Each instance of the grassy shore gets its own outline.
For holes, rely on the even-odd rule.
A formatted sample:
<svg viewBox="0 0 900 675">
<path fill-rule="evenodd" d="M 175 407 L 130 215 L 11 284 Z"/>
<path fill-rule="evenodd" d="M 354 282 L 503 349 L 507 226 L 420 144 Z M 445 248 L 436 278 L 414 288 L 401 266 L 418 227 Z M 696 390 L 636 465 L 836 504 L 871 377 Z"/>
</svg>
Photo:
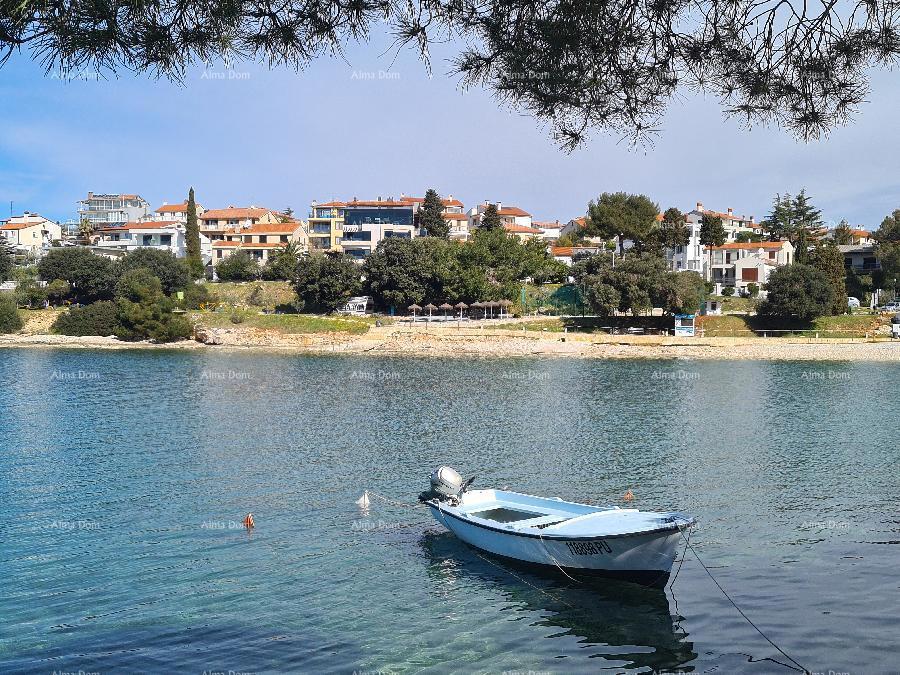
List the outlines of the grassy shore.
<svg viewBox="0 0 900 675">
<path fill-rule="evenodd" d="M 246 329 L 269 330 L 287 334 L 347 333 L 353 335 L 365 334 L 377 321 L 371 317 L 336 317 L 305 314 L 261 314 L 257 311 L 235 309 L 215 312 L 192 312 L 190 316 L 194 323 L 211 328 Z"/>
</svg>

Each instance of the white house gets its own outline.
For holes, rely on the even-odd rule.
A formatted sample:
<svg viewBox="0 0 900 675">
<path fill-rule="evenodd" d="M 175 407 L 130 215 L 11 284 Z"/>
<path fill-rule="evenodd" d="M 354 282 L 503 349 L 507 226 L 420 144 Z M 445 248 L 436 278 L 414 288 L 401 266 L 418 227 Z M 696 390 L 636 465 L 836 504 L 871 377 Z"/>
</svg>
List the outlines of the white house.
<svg viewBox="0 0 900 675">
<path fill-rule="evenodd" d="M 144 222 L 153 221 L 175 221 L 187 223 L 187 201 L 173 204 L 164 203 L 151 214 L 139 220 Z M 195 204 L 197 216 L 202 216 L 205 210 L 200 204 Z"/>
<path fill-rule="evenodd" d="M 139 221 L 150 213 L 150 204 L 138 194 L 96 194 L 89 191 L 86 199 L 79 201 L 79 221 L 89 221 L 94 229 Z"/>
<path fill-rule="evenodd" d="M 754 283 L 759 287 L 766 283 L 772 270 L 780 266 L 792 264 L 794 257 L 794 246 L 786 240 L 776 242 L 730 242 L 718 247 L 708 247 L 709 262 L 705 279 L 715 284 L 714 293 L 721 295 L 722 289 L 726 287 L 734 288 L 737 294 L 746 294 L 749 284 Z M 764 296 L 764 290 L 759 295 Z"/>
<path fill-rule="evenodd" d="M 174 253 L 179 258 L 186 256 L 186 240 L 184 223 L 177 221 L 162 221 L 132 222 L 120 227 L 107 227 L 98 231 L 100 238 L 91 248 L 94 253 L 111 257 L 119 257 L 138 248 L 154 248 Z M 210 240 L 202 234 L 200 234 L 201 250 L 205 263 L 211 258 Z"/>
<path fill-rule="evenodd" d="M 35 253 L 43 249 L 49 248 L 52 242 L 61 239 L 62 235 L 61 226 L 57 223 L 37 214 L 26 212 L 20 216 L 14 216 L 0 225 L 0 233 L 15 250 L 22 253 Z"/>
<path fill-rule="evenodd" d="M 566 224 L 562 223 L 559 220 L 542 222 L 533 221 L 532 226 L 541 230 L 541 237 L 548 242 L 556 241 L 561 236 L 562 231 Z"/>
<path fill-rule="evenodd" d="M 689 230 L 690 238 L 687 246 L 680 246 L 665 252 L 672 271 L 696 271 L 704 273 L 705 257 L 704 247 L 700 244 L 700 231 L 703 215 L 719 216 L 722 220 L 726 235 L 726 243 L 734 242 L 739 232 L 762 234 L 762 226 L 754 221 L 754 216 L 737 216 L 730 207 L 725 213 L 705 209 L 702 202 L 697 202 L 695 209 L 685 214 L 687 226 Z"/>
</svg>

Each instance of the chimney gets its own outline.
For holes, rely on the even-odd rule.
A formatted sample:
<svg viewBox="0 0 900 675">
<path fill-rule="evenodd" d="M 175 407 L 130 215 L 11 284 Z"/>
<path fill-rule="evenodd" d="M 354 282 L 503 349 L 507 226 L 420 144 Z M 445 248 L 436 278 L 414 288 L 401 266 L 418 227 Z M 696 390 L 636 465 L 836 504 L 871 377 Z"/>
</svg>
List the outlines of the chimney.
<svg viewBox="0 0 900 675">
<path fill-rule="evenodd" d="M 452 193 L 448 195 L 447 199 L 449 200 L 453 200 L 453 196 Z"/>
<path fill-rule="evenodd" d="M 317 205 L 317 200 L 314 199 L 312 202 L 312 207 L 316 207 Z"/>
<path fill-rule="evenodd" d="M 733 216 L 733 209 L 730 207 L 727 208 L 727 213 L 729 216 Z"/>
<path fill-rule="evenodd" d="M 697 202 L 696 203 L 696 209 L 697 211 L 702 213 L 704 210 L 703 203 L 699 201 Z"/>
<path fill-rule="evenodd" d="M 502 203 L 501 201 L 497 201 L 496 206 L 498 212 L 502 210 Z"/>
</svg>

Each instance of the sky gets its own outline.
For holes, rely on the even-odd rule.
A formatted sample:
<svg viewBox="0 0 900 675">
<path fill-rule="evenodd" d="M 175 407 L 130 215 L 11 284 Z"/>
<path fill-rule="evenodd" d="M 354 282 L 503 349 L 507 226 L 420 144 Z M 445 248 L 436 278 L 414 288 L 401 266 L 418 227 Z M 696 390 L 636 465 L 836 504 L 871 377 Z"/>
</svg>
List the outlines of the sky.
<svg viewBox="0 0 900 675">
<path fill-rule="evenodd" d="M 884 216 L 900 206 L 900 80 L 889 73 L 875 73 L 869 98 L 852 125 L 835 130 L 827 140 L 804 144 L 778 128 L 750 129 L 724 117 L 717 100 L 684 91 L 671 103 L 653 147 L 636 149 L 600 131 L 571 155 L 559 149 L 545 126 L 526 114 L 497 104 L 486 90 L 462 88 L 459 78 L 449 75 L 452 44 L 434 53 L 432 78 L 414 51 L 387 52 L 386 38 L 348 48 L 345 59 L 322 58 L 300 72 L 239 63 L 228 69 L 220 64 L 192 69 L 182 86 L 129 72 L 99 80 L 90 72 L 71 82 L 46 73 L 23 52 L 0 69 L 0 218 L 27 210 L 58 220 L 76 218 L 77 202 L 88 193 L 139 193 L 155 207 L 183 200 L 191 185 L 204 208 L 255 205 L 275 209 L 291 208 L 304 218 L 312 201 L 422 194 L 429 186 L 462 200 L 467 208 L 486 199 L 524 208 L 538 220 L 567 220 L 585 214 L 587 203 L 603 192 L 622 190 L 646 194 L 662 206 L 691 210 L 698 200 L 711 209 L 764 218 L 776 192 L 795 192 L 804 187 L 831 226 L 845 218 L 852 224 L 876 229 Z"/>
</svg>

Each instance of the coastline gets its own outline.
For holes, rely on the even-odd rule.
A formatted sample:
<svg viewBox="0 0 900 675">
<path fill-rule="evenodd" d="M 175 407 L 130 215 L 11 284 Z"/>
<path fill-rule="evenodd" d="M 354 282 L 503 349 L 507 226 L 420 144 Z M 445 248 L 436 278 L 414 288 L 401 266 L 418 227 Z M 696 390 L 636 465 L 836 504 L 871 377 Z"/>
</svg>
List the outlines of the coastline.
<svg viewBox="0 0 900 675">
<path fill-rule="evenodd" d="M 727 337 L 683 338 L 656 336 L 616 336 L 579 333 L 522 332 L 507 330 L 458 330 L 454 328 L 388 326 L 373 328 L 365 334 L 329 333 L 292 334 L 271 330 L 237 328 L 197 330 L 203 341 L 189 340 L 164 344 L 145 342 L 122 342 L 113 337 L 88 336 L 78 337 L 40 333 L 0 335 L 0 348 L 23 348 L 115 350 L 135 349 L 240 352 L 273 352 L 317 355 L 332 354 L 453 358 L 519 358 L 526 357 L 672 360 L 861 361 L 900 363 L 900 342 L 852 339 L 778 338 L 733 338 Z"/>
</svg>

